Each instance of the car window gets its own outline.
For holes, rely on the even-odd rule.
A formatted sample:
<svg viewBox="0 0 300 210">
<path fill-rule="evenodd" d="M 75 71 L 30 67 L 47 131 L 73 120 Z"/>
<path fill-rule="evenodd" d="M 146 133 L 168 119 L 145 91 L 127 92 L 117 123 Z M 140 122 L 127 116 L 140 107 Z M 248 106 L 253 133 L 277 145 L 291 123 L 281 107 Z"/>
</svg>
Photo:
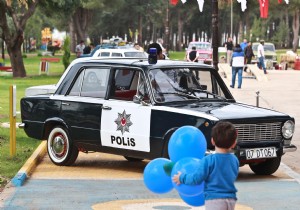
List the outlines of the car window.
<svg viewBox="0 0 300 210">
<path fill-rule="evenodd" d="M 147 55 L 143 52 L 136 52 L 132 51 L 134 52 L 127 52 L 123 53 L 125 54 L 125 57 L 139 57 L 137 58 L 147 57 Z"/>
<path fill-rule="evenodd" d="M 170 102 L 192 100 L 213 100 L 218 99 L 225 96 L 217 81 L 210 71 L 204 69 L 180 68 L 172 68 L 170 69 L 155 69 L 150 71 L 149 74 L 151 85 L 151 89 L 153 96 L 157 102 Z M 198 70 L 199 74 L 199 80 L 197 80 L 195 75 Z"/>
<path fill-rule="evenodd" d="M 77 78 L 69 94 L 70 96 L 74 96 L 93 97 L 104 98 L 106 93 L 108 77 L 109 73 L 109 69 L 96 68 L 92 67 L 94 68 L 90 68 L 83 70 Z"/>
<path fill-rule="evenodd" d="M 110 56 L 110 52 L 103 52 L 99 53 L 98 57 L 109 57 Z"/>
<path fill-rule="evenodd" d="M 121 100 L 132 101 L 135 94 L 136 95 L 137 94 L 137 90 L 140 83 L 141 88 L 144 90 L 144 88 L 142 88 L 142 84 L 144 80 L 141 71 L 134 69 L 119 68 L 114 70 L 114 77 L 112 83 L 112 87 L 110 93 L 110 98 L 115 99 Z M 145 92 L 141 92 L 140 94 L 144 93 Z"/>
<path fill-rule="evenodd" d="M 113 52 L 111 56 L 114 57 L 122 57 L 124 56 L 120 53 L 117 53 Z"/>
</svg>

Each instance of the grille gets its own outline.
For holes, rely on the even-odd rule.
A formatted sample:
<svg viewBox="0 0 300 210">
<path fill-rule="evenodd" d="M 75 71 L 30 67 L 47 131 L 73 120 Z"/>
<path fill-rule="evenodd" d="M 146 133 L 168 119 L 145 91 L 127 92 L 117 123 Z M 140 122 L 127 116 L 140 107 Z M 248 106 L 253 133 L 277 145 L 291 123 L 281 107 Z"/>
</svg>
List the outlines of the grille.
<svg viewBox="0 0 300 210">
<path fill-rule="evenodd" d="M 275 123 L 270 123 L 250 124 L 235 124 L 236 129 L 238 130 L 238 142 L 243 142 L 264 141 L 280 141 L 282 140 L 281 131 L 281 122 L 273 122 Z"/>
</svg>

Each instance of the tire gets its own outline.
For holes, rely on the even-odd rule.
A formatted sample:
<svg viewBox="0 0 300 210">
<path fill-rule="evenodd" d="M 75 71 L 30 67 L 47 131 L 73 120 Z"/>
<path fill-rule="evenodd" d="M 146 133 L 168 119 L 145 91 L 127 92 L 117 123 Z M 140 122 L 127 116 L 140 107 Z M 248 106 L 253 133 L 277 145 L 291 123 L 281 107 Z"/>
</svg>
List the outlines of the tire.
<svg viewBox="0 0 300 210">
<path fill-rule="evenodd" d="M 54 127 L 51 131 L 48 138 L 47 143 L 48 154 L 51 160 L 55 165 L 64 166 L 68 166 L 73 164 L 76 160 L 78 156 L 79 151 L 78 150 L 73 144 L 73 143 L 69 137 L 68 133 L 64 128 L 60 127 Z"/>
<path fill-rule="evenodd" d="M 131 162 L 139 162 L 143 160 L 145 160 L 140 158 L 135 158 L 127 156 L 124 156 L 125 159 Z"/>
<path fill-rule="evenodd" d="M 267 159 L 266 161 L 259 163 L 249 164 L 250 167 L 253 172 L 258 175 L 270 175 L 277 171 L 278 167 L 279 168 L 281 160 L 281 157 L 275 157 L 277 158 Z"/>
</svg>

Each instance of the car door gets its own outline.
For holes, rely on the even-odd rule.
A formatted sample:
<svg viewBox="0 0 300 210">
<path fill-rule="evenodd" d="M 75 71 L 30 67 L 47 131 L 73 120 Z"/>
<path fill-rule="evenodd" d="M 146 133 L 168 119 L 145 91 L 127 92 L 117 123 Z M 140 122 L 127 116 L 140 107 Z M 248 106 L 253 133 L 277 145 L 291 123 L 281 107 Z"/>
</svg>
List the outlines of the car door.
<svg viewBox="0 0 300 210">
<path fill-rule="evenodd" d="M 99 145 L 101 145 L 100 140 L 100 126 L 101 120 L 102 106 L 104 102 L 104 98 L 106 94 L 107 84 L 110 69 L 106 67 L 105 68 L 99 67 L 84 67 L 80 72 L 71 86 L 69 90 L 65 96 L 61 96 L 62 103 L 61 110 L 61 117 L 68 127 L 71 138 L 76 142 L 81 142 Z"/>
<path fill-rule="evenodd" d="M 107 100 L 103 103 L 101 119 L 101 140 L 102 146 L 105 146 L 115 148 L 131 150 L 146 152 L 150 152 L 150 124 L 151 106 L 146 104 L 137 103 L 133 102 L 133 98 L 137 93 L 138 86 L 144 86 L 144 74 L 139 69 L 121 68 L 113 69 L 113 75 L 111 78 L 111 84 L 110 93 Z"/>
</svg>

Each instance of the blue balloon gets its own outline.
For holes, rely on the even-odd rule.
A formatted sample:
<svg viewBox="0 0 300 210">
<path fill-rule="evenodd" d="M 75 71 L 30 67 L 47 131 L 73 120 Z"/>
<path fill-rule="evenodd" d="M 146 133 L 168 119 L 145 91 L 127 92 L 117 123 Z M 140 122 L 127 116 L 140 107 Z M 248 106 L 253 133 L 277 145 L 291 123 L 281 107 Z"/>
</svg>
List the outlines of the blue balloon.
<svg viewBox="0 0 300 210">
<path fill-rule="evenodd" d="M 176 130 L 171 136 L 170 140 L 168 144 L 168 151 L 170 158 L 173 162 L 176 162 L 181 159 L 187 157 L 192 157 L 200 159 L 203 158 L 207 149 L 207 144 L 206 139 L 202 132 L 197 128 L 193 126 L 183 126 Z"/>
<path fill-rule="evenodd" d="M 189 205 L 197 207 L 199 206 L 203 206 L 205 204 L 204 193 L 198 194 L 200 195 L 192 196 L 186 196 L 179 193 L 179 195 L 183 201 Z"/>
<path fill-rule="evenodd" d="M 180 171 L 181 172 L 186 174 L 190 174 L 196 172 L 196 170 L 200 167 L 201 161 L 200 159 L 194 158 L 184 158 L 175 163 L 175 164 L 172 170 L 171 175 L 172 177 Z M 183 184 L 177 185 L 177 184 L 173 182 L 173 185 L 176 190 L 182 195 L 187 196 L 195 196 L 200 194 L 203 193 L 204 186 L 204 182 L 198 185 L 189 185 Z"/>
<path fill-rule="evenodd" d="M 173 188 L 171 177 L 166 174 L 164 170 L 164 165 L 172 162 L 168 159 L 164 158 L 158 158 L 153 160 L 148 163 L 144 170 L 144 183 L 149 190 L 155 193 L 159 194 L 166 193 L 172 190 Z"/>
</svg>

